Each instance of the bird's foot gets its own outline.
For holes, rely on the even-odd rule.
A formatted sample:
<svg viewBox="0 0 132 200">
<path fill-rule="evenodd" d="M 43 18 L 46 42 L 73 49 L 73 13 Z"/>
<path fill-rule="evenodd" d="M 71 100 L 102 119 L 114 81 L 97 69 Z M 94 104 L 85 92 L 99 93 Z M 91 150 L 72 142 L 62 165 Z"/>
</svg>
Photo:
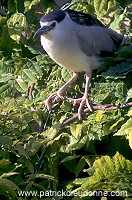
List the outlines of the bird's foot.
<svg viewBox="0 0 132 200">
<path fill-rule="evenodd" d="M 84 96 L 83 97 L 78 99 L 74 99 L 74 105 L 73 103 L 74 106 L 78 103 L 80 102 L 80 105 L 78 111 L 78 119 L 81 120 L 82 118 L 82 110 L 84 105 L 88 105 L 87 106 L 92 113 L 92 109 L 90 104 L 88 100 L 88 97 Z"/>
<path fill-rule="evenodd" d="M 55 101 L 60 102 L 61 99 L 63 102 L 64 98 L 65 97 L 61 96 L 63 95 L 58 92 L 54 92 L 56 93 L 52 93 L 45 102 L 45 106 L 46 106 L 48 110 L 51 110 L 51 106 L 52 107 L 50 103 L 50 102 L 54 97 L 55 99 Z"/>
</svg>

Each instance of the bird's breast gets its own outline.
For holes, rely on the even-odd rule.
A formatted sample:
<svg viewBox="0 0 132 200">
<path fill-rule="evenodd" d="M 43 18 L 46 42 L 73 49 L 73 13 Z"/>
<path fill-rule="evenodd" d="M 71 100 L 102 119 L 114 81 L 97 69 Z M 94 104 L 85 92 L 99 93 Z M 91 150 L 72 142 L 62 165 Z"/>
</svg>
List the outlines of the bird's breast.
<svg viewBox="0 0 132 200">
<path fill-rule="evenodd" d="M 63 41 L 59 40 L 55 41 L 49 39 L 51 38 L 47 38 L 43 36 L 41 36 L 41 44 L 47 53 L 55 62 L 61 66 L 66 68 L 72 71 L 77 72 L 83 72 L 81 71 L 89 72 L 93 69 L 97 68 L 99 66 L 99 62 L 97 58 L 93 56 L 88 56 L 84 53 L 82 51 L 76 44 L 77 44 L 76 41 L 66 41 L 68 40 Z"/>
</svg>

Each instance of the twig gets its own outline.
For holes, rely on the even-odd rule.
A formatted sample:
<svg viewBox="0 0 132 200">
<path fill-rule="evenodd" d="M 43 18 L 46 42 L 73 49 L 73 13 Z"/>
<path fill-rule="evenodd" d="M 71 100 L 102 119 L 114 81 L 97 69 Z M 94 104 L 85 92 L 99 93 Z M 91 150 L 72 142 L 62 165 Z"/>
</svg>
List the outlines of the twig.
<svg viewBox="0 0 132 200">
<path fill-rule="evenodd" d="M 28 93 L 29 100 L 33 100 L 33 96 L 32 93 L 34 89 L 35 84 L 33 83 L 31 83 L 29 87 L 29 95 Z"/>
<path fill-rule="evenodd" d="M 43 150 L 39 159 L 35 172 L 35 174 L 39 172 L 41 169 L 42 165 L 44 161 L 44 157 L 45 153 L 46 150 L 49 145 L 45 144 L 43 147 Z"/>
<path fill-rule="evenodd" d="M 43 145 L 43 150 L 39 159 L 35 172 L 35 174 L 39 172 L 37 171 L 40 171 L 43 163 L 44 161 L 44 159 L 45 153 L 49 145 L 48 143 Z M 39 133 L 41 133 L 46 130 L 46 126 L 50 116 L 51 112 L 51 109 L 48 113 L 48 115 L 45 123 L 43 127 L 42 119 L 40 122 L 39 125 Z M 46 109 L 46 105 L 44 109 L 45 111 Z M 51 139 L 52 140 L 55 138 Z"/>
<path fill-rule="evenodd" d="M 108 104 L 102 105 L 92 106 L 93 111 L 100 110 L 108 111 L 120 109 L 130 106 L 132 106 L 132 102 L 128 103 L 127 103 L 123 105 L 116 106 L 112 106 L 112 104 Z M 78 114 L 75 114 L 75 115 L 62 123 L 58 131 L 59 132 L 62 128 L 68 124 L 69 124 L 74 121 L 78 118 Z M 91 111 L 87 108 L 83 111 L 82 115 L 85 115 L 83 114 L 87 113 Z"/>
</svg>

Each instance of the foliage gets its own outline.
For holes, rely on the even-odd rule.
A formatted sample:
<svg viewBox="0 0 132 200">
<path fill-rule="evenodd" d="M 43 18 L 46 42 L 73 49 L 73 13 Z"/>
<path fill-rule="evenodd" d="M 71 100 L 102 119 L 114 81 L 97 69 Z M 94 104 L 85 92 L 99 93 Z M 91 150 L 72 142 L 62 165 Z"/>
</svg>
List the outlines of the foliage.
<svg viewBox="0 0 132 200">
<path fill-rule="evenodd" d="M 77 113 L 77 105 L 75 108 L 68 97 L 78 98 L 83 94 L 85 82 L 83 73 L 77 80 L 67 91 L 65 101 L 57 103 L 52 102 L 52 110 L 50 113 L 44 109 L 44 102 L 50 93 L 54 92 L 62 86 L 71 76 L 71 72 L 56 65 L 42 50 L 38 40 L 33 40 L 33 35 L 39 26 L 38 22 L 41 15 L 57 8 L 56 1 L 51 1 L 31 0 L 27 1 L 15 0 L 9 0 L 8 2 L 2 1 L 0 13 L 0 80 L 0 142 L 1 146 L 0 151 L 0 196 L 4 199 L 15 199 L 22 200 L 29 199 L 36 200 L 44 198 L 44 192 L 49 191 L 59 191 L 61 190 L 70 191 L 70 198 L 74 200 L 81 199 L 89 199 L 94 200 L 95 196 L 88 197 L 82 196 L 74 196 L 75 192 L 82 191 L 99 191 L 113 192 L 125 190 L 127 194 L 124 199 L 131 196 L 131 176 L 132 168 L 131 164 L 132 132 L 132 111 L 130 107 L 108 111 L 100 110 L 85 114 L 82 121 L 77 120 L 60 129 L 62 123 Z M 131 63 L 132 45 L 128 45 L 126 40 L 123 46 L 121 46 L 114 57 L 102 58 L 103 63 L 101 67 L 93 72 L 89 98 L 93 103 L 102 104 L 122 105 L 132 101 Z M 121 31 L 127 35 L 131 35 L 131 22 L 124 26 L 124 21 L 129 21 L 131 17 L 130 11 L 131 6 L 127 1 L 121 0 L 110 1 L 106 0 L 94 1 L 89 0 L 85 1 L 79 1 L 71 8 L 78 10 L 97 16 L 101 20 L 112 28 L 117 30 L 121 26 Z M 56 199 L 69 199 L 68 195 L 60 197 L 54 195 Z M 47 195 L 45 199 L 52 199 L 52 195 Z"/>
<path fill-rule="evenodd" d="M 130 195 L 131 187 L 131 179 L 132 167 L 132 163 L 128 160 L 127 160 L 121 155 L 117 152 L 112 160 L 109 156 L 103 156 L 99 159 L 95 160 L 92 167 L 84 170 L 86 172 L 90 175 L 90 177 L 84 178 L 82 182 L 82 179 L 75 179 L 72 184 L 75 185 L 79 185 L 80 182 L 81 186 L 81 187 L 78 188 L 73 191 L 73 192 L 83 190 L 81 191 L 85 191 L 88 189 L 91 191 L 102 190 L 110 192 L 116 190 L 121 191 L 125 191 L 126 187 L 128 192 L 129 191 Z M 87 162 L 87 158 L 82 158 L 86 161 L 84 162 Z"/>
</svg>

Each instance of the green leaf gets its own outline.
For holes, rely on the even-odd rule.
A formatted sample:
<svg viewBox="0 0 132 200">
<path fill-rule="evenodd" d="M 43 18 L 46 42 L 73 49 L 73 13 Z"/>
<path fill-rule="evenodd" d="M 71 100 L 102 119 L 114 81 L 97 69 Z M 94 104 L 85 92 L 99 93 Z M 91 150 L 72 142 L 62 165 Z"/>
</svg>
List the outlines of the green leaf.
<svg viewBox="0 0 132 200">
<path fill-rule="evenodd" d="M 101 177 L 99 178 L 105 177 L 103 178 L 107 178 L 111 176 L 111 172 L 113 174 L 115 173 L 115 169 L 112 161 L 109 156 L 103 156 L 102 158 L 95 161 L 93 165 L 94 169 L 95 167 L 96 172 L 96 176 Z"/>
<path fill-rule="evenodd" d="M 110 28 L 114 30 L 118 28 L 119 28 L 119 26 L 123 20 L 124 18 L 124 13 L 120 15 L 117 15 L 114 20 L 110 25 Z"/>
<path fill-rule="evenodd" d="M 83 156 L 79 161 L 78 165 L 77 165 L 75 173 L 76 177 L 77 177 L 84 167 L 86 163 L 85 159 L 84 158 Z"/>
<path fill-rule="evenodd" d="M 118 136 L 122 135 L 126 135 L 125 136 L 129 134 L 130 131 L 132 131 L 132 118 L 131 118 L 127 120 L 125 124 L 122 125 L 118 132 L 113 135 L 118 135 Z"/>
<path fill-rule="evenodd" d="M 52 176 L 45 174 L 36 174 L 36 178 L 47 179 L 52 180 L 57 182 L 57 180 Z"/>
<path fill-rule="evenodd" d="M 36 75 L 42 76 L 42 69 L 41 68 L 36 62 L 32 61 L 28 61 L 27 64 L 28 68 Z"/>
<path fill-rule="evenodd" d="M 18 153 L 21 155 L 26 156 L 24 157 L 28 158 L 28 155 L 25 150 L 23 146 L 21 145 L 16 145 L 15 148 L 15 150 L 18 150 Z"/>
<path fill-rule="evenodd" d="M 29 11 L 32 7 L 33 5 L 37 5 L 41 0 L 31 0 L 33 1 L 29 0 L 28 1 L 24 1 L 25 12 Z"/>
<path fill-rule="evenodd" d="M 103 116 L 103 112 L 101 111 L 97 111 L 96 117 L 96 121 L 99 122 L 101 121 Z"/>
<path fill-rule="evenodd" d="M 10 161 L 7 159 L 3 159 L 1 160 L 0 161 L 0 168 L 5 168 L 9 165 Z"/>
<path fill-rule="evenodd" d="M 18 91 L 23 92 L 28 92 L 28 86 L 21 78 L 17 78 L 19 79 L 16 79 L 16 83 L 18 84 L 15 85 Z"/>
<path fill-rule="evenodd" d="M 102 15 L 106 13 L 108 5 L 108 0 L 94 0 L 94 7 L 97 14 L 99 18 L 101 17 L 100 14 Z"/>
<path fill-rule="evenodd" d="M 67 157 L 63 159 L 60 163 L 66 162 L 77 158 L 81 156 L 67 156 Z"/>
<path fill-rule="evenodd" d="M 7 172 L 9 173 L 5 173 L 1 175 L 2 179 L 4 177 L 9 177 L 13 175 L 20 174 L 16 172 Z"/>
<path fill-rule="evenodd" d="M 70 111 L 71 107 L 71 103 L 70 103 L 66 101 L 65 102 L 64 101 L 60 107 L 60 108 L 66 112 Z"/>
<path fill-rule="evenodd" d="M 132 99 L 132 88 L 130 88 L 127 93 L 127 96 L 126 101 L 129 101 L 127 100 Z"/>
<path fill-rule="evenodd" d="M 5 191 L 9 193 L 14 199 L 16 199 L 17 195 L 15 191 L 15 189 L 20 190 L 18 186 L 13 182 L 7 179 L 2 178 L 1 180 L 0 178 L 0 187 L 5 193 Z"/>
<path fill-rule="evenodd" d="M 122 173 L 127 170 L 127 164 L 126 160 L 123 156 L 119 154 L 119 153 L 118 151 L 114 157 L 114 159 L 116 170 L 122 172 Z"/>
<path fill-rule="evenodd" d="M 128 175 L 130 175 L 132 170 L 132 163 L 128 160 L 127 160 L 121 155 L 117 152 L 112 160 L 109 156 L 103 156 L 99 159 L 94 162 L 93 166 L 94 172 L 93 176 L 87 178 L 87 179 L 82 185 L 79 189 L 86 190 L 92 190 L 90 191 L 98 190 L 102 189 L 106 191 L 125 190 L 126 187 L 131 187 L 130 183 L 130 179 Z M 127 179 L 126 181 L 126 177 L 127 175 Z"/>
<path fill-rule="evenodd" d="M 2 93 L 9 89 L 11 85 L 11 84 L 8 83 L 0 87 L 0 93 Z"/>
<path fill-rule="evenodd" d="M 105 78 L 107 76 L 110 77 L 118 77 L 128 74 L 131 70 L 131 64 L 128 62 L 122 62 L 122 63 L 115 66 L 109 68 L 107 72 L 103 72 L 102 74 Z"/>
<path fill-rule="evenodd" d="M 9 33 L 10 37 L 18 43 L 19 43 L 21 38 L 22 32 L 26 31 L 28 27 L 28 24 L 25 16 L 21 13 L 16 13 L 12 15 L 7 22 L 8 28 Z"/>
<path fill-rule="evenodd" d="M 80 138 L 83 125 L 81 124 L 74 124 L 74 123 L 70 125 L 70 130 L 72 134 L 75 138 Z"/>
<path fill-rule="evenodd" d="M 1 145 L 10 146 L 12 145 L 12 141 L 9 137 L 5 136 L 0 136 L 0 143 Z"/>
<path fill-rule="evenodd" d="M 66 68 L 62 68 L 61 71 L 61 75 L 64 81 L 67 82 L 69 79 L 70 81 L 71 76 L 72 78 L 72 73 L 68 70 Z"/>
<path fill-rule="evenodd" d="M 29 171 L 33 174 L 34 172 L 34 167 L 32 163 L 28 160 L 27 159 L 26 163 L 25 163 Z"/>
<path fill-rule="evenodd" d="M 29 79 L 26 80 L 29 81 L 31 83 L 36 83 L 37 82 L 37 78 L 36 77 L 32 72 L 30 69 L 24 69 L 24 72 L 26 76 L 27 77 L 24 76 L 23 78 L 25 81 L 26 77 Z"/>
<path fill-rule="evenodd" d="M 14 76 L 7 75 L 9 76 L 5 75 L 7 76 L 1 76 L 0 78 L 0 82 L 4 82 L 3 83 L 8 81 L 14 78 L 12 77 Z"/>
</svg>

